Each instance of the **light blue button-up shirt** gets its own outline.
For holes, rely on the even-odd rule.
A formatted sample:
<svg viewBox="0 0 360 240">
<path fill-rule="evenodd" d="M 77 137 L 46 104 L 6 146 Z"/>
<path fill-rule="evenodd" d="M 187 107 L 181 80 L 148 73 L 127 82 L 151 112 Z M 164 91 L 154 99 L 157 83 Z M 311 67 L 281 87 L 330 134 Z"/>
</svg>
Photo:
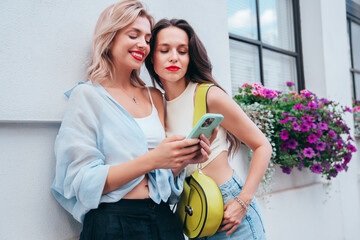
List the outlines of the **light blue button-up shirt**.
<svg viewBox="0 0 360 240">
<path fill-rule="evenodd" d="M 55 141 L 56 173 L 52 187 L 52 191 L 58 202 L 80 222 L 83 222 L 86 213 L 92 209 L 97 208 L 100 203 L 116 202 L 120 200 L 138 184 L 140 183 L 144 176 L 137 178 L 117 189 L 104 195 L 102 193 L 110 166 L 127 162 L 146 153 L 149 149 L 143 132 L 132 116 L 112 98 L 102 86 L 89 83 L 84 83 L 78 85 L 67 93 L 69 100 L 60 129 Z M 174 178 L 171 169 L 158 169 L 148 173 L 149 181 L 149 196 L 155 203 L 166 202 L 173 203 L 177 202 L 182 191 L 185 171 Z"/>
</svg>

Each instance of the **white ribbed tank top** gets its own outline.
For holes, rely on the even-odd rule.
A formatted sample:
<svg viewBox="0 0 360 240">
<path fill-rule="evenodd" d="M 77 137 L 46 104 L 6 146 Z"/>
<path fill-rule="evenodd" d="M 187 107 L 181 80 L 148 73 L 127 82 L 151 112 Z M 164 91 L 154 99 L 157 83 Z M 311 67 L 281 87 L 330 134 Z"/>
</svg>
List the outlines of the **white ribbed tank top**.
<svg viewBox="0 0 360 240">
<path fill-rule="evenodd" d="M 166 115 L 165 119 L 166 133 L 167 137 L 177 134 L 187 136 L 191 131 L 193 127 L 194 103 L 194 95 L 197 84 L 190 81 L 184 92 L 174 99 L 166 102 Z M 189 164 L 186 168 L 187 172 L 186 173 L 187 176 L 191 175 L 197 168 L 201 169 L 205 167 L 223 151 L 228 151 L 228 145 L 226 139 L 226 130 L 220 126 L 219 131 L 216 138 L 213 142 L 210 147 L 211 153 L 208 160 L 201 164 Z"/>
</svg>

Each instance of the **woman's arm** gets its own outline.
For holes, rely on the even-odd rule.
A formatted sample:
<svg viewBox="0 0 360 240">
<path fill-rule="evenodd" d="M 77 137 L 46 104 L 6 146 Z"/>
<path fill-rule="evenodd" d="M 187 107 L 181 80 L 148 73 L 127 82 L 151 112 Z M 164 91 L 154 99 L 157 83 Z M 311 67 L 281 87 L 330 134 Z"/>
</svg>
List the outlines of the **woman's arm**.
<svg viewBox="0 0 360 240">
<path fill-rule="evenodd" d="M 234 135 L 238 139 L 252 149 L 254 153 L 252 159 L 248 176 L 241 192 L 242 200 L 249 203 L 253 197 L 258 186 L 268 166 L 271 155 L 272 149 L 270 144 L 266 137 L 248 117 L 242 109 L 224 91 L 217 87 L 211 87 L 208 92 L 207 101 L 209 112 L 214 113 L 219 113 L 223 115 L 224 119 L 221 124 L 224 128 Z"/>
</svg>

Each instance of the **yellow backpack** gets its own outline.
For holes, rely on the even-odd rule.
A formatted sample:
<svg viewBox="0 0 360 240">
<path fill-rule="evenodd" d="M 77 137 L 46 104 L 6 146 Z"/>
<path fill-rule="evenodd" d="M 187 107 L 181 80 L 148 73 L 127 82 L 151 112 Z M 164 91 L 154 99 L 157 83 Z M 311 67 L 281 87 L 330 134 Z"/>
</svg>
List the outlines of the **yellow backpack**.
<svg viewBox="0 0 360 240">
<path fill-rule="evenodd" d="M 182 225 L 184 234 L 190 238 L 197 238 L 214 235 L 220 226 L 223 216 L 223 201 L 221 193 L 217 185 L 214 180 L 202 173 L 200 169 L 197 169 L 193 174 L 185 179 L 183 191 L 175 213 L 178 219 Z M 207 112 L 206 103 L 206 95 L 209 88 L 215 84 L 201 84 L 198 88 L 195 99 L 195 105 L 193 122 L 193 126 L 195 126 L 198 120 Z"/>
</svg>

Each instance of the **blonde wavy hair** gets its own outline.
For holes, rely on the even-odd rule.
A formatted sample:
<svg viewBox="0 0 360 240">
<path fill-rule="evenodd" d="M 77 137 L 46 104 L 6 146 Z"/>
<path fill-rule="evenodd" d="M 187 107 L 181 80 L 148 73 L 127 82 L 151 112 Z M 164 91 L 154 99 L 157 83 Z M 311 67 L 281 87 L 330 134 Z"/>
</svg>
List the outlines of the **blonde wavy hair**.
<svg viewBox="0 0 360 240">
<path fill-rule="evenodd" d="M 107 79 L 112 80 L 114 79 L 114 72 L 115 67 L 113 61 L 111 53 L 111 45 L 118 31 L 132 23 L 140 16 L 148 19 L 152 30 L 154 23 L 154 19 L 147 11 L 142 3 L 136 0 L 123 0 L 108 7 L 101 13 L 95 27 L 92 45 L 92 52 L 91 61 L 87 73 L 88 79 L 95 83 L 99 83 Z M 130 81 L 133 86 L 143 86 L 146 84 L 139 78 L 140 69 L 132 70 Z"/>
</svg>

